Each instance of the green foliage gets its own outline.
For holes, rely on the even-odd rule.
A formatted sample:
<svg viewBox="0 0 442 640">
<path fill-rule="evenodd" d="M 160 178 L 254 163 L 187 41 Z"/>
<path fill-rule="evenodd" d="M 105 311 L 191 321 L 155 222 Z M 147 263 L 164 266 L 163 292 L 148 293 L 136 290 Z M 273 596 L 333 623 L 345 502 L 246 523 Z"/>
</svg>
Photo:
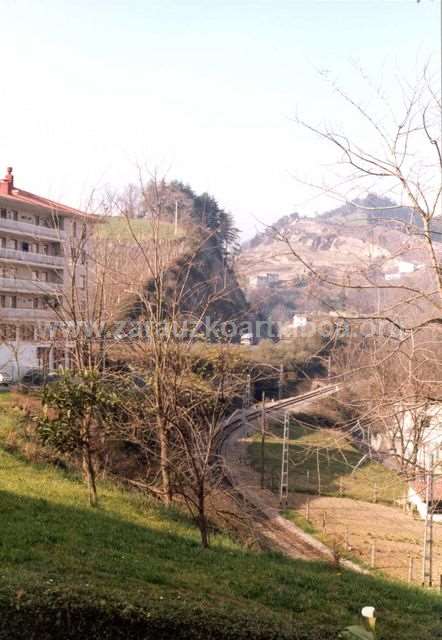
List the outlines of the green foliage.
<svg viewBox="0 0 442 640">
<path fill-rule="evenodd" d="M 293 420 L 291 424 L 291 436 L 289 452 L 289 491 L 316 494 L 318 490 L 317 451 L 319 450 L 321 495 L 340 496 L 341 489 L 346 497 L 368 501 L 373 501 L 375 487 L 378 502 L 392 503 L 397 496 L 404 493 L 403 483 L 396 473 L 375 461 L 368 460 L 354 471 L 361 459 L 362 454 L 341 431 L 307 426 Z M 267 439 L 265 453 L 265 464 L 268 476 L 278 477 L 281 465 L 282 446 L 280 425 L 272 425 L 271 428 L 275 435 Z M 253 467 L 258 471 L 261 467 L 261 446 L 257 435 L 255 441 L 250 444 L 248 450 Z"/>
<path fill-rule="evenodd" d="M 375 640 L 375 637 L 373 633 L 367 630 L 361 626 L 351 626 L 344 630 L 339 636 L 339 640 Z"/>
<path fill-rule="evenodd" d="M 95 511 L 84 507 L 86 488 L 74 477 L 48 466 L 30 464 L 0 450 L 0 513 L 2 528 L 0 543 L 1 580 L 0 591 L 0 638 L 11 640 L 34 638 L 41 640 L 139 640 L 149 638 L 191 640 L 335 640 L 342 629 L 358 622 L 361 607 L 369 604 L 376 607 L 378 614 L 379 640 L 433 640 L 439 636 L 442 607 L 440 597 L 380 579 L 356 574 L 317 562 L 294 561 L 280 555 L 246 550 L 223 534 L 216 535 L 210 550 L 201 549 L 197 528 L 180 511 L 164 508 L 140 495 L 126 492 L 109 483 L 100 483 L 101 506 Z M 6 406 L 0 411 L 0 441 Z"/>
<path fill-rule="evenodd" d="M 232 247 L 233 250 L 236 251 L 238 241 L 239 233 L 238 229 L 234 226 L 233 216 L 220 207 L 215 199 L 209 193 L 196 194 L 190 186 L 174 180 L 170 185 L 173 189 L 177 190 L 189 198 L 192 203 L 192 210 L 191 215 L 194 222 L 215 232 L 220 248 L 224 248 L 223 245 Z"/>
<path fill-rule="evenodd" d="M 37 418 L 37 427 L 38 433 L 43 443 L 53 447 L 61 453 L 71 453 L 83 446 L 90 435 L 85 427 L 86 422 L 90 425 L 100 426 L 105 432 L 110 426 L 116 410 L 121 405 L 121 397 L 118 393 L 115 385 L 117 378 L 113 380 L 113 384 L 102 378 L 100 372 L 93 370 L 84 370 L 76 374 L 65 372 L 60 380 L 45 387 L 42 394 L 42 403 L 45 411 L 42 417 Z"/>
</svg>

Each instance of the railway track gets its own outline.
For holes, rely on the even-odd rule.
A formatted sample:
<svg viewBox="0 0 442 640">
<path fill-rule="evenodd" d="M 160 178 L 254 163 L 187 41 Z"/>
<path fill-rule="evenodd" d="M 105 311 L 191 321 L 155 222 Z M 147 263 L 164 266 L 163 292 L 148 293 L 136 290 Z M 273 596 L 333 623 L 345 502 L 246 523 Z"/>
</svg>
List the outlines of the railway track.
<svg viewBox="0 0 442 640">
<path fill-rule="evenodd" d="M 222 454 L 224 444 L 234 432 L 241 428 L 244 422 L 251 423 L 261 416 L 262 410 L 261 405 L 257 406 L 256 405 L 246 410 L 237 410 L 226 419 L 221 433 L 219 442 L 217 446 L 217 453 Z M 289 408 L 313 399 L 325 397 L 337 392 L 340 388 L 340 384 L 334 384 L 325 386 L 298 396 L 294 396 L 271 403 L 266 404 L 264 413 L 269 414 L 279 412 L 284 409 Z"/>
<path fill-rule="evenodd" d="M 288 520 L 282 517 L 278 508 L 274 507 L 275 499 L 272 493 L 257 486 L 255 473 L 244 465 L 240 451 L 245 446 L 241 443 L 250 433 L 253 428 L 253 423 L 261 416 L 262 407 L 256 405 L 246 410 L 237 410 L 226 419 L 217 448 L 217 453 L 225 459 L 226 479 L 231 488 L 252 508 L 256 529 L 271 545 L 291 557 L 312 560 L 334 560 L 333 551 L 318 540 L 308 534 Z M 337 393 L 341 387 L 337 384 L 331 384 L 300 395 L 288 398 L 266 405 L 264 412 L 268 415 Z M 342 565 L 359 572 L 361 568 L 352 562 L 343 560 Z"/>
</svg>

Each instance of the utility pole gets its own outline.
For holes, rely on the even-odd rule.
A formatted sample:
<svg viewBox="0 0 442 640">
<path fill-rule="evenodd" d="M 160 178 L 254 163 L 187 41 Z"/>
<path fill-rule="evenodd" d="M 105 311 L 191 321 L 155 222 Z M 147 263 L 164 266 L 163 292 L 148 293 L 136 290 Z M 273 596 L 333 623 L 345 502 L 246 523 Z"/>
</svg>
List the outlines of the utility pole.
<svg viewBox="0 0 442 640">
<path fill-rule="evenodd" d="M 262 394 L 261 415 L 261 488 L 264 488 L 265 484 L 265 393 L 263 390 Z"/>
<path fill-rule="evenodd" d="M 174 235 L 177 236 L 178 230 L 178 202 L 176 199 L 175 204 L 175 211 L 174 230 Z"/>
<path fill-rule="evenodd" d="M 246 389 L 245 404 L 247 408 L 250 407 L 251 403 L 251 377 L 250 372 L 248 375 L 247 373 L 246 385 Z"/>
<path fill-rule="evenodd" d="M 433 496 L 434 474 L 434 456 L 432 453 L 429 458 L 429 467 L 428 472 L 426 469 L 426 508 L 427 508 L 424 534 L 423 557 L 423 586 L 432 587 L 432 582 L 433 546 Z"/>
<path fill-rule="evenodd" d="M 317 487 L 318 495 L 321 495 L 321 480 L 320 467 L 319 452 L 319 448 L 316 449 L 317 477 Z"/>
<path fill-rule="evenodd" d="M 278 398 L 280 401 L 282 397 L 284 378 L 284 366 L 282 362 L 280 365 L 280 369 L 278 383 Z"/>
<path fill-rule="evenodd" d="M 280 491 L 280 506 L 284 505 L 287 506 L 288 502 L 288 475 L 289 453 L 289 417 L 287 411 L 284 416 L 283 435 L 281 468 Z"/>
</svg>

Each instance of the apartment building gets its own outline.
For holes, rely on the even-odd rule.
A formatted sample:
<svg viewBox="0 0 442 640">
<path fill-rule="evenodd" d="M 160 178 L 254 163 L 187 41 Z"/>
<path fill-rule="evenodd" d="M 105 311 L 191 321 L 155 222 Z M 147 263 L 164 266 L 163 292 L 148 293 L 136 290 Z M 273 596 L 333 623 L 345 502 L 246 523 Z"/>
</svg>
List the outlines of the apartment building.
<svg viewBox="0 0 442 640">
<path fill-rule="evenodd" d="M 30 369 L 35 368 L 50 371 L 62 366 L 69 366 L 69 346 L 56 330 L 63 307 L 63 298 L 71 285 L 72 257 L 76 251 L 81 251 L 80 259 L 75 259 L 76 264 L 82 265 L 77 270 L 76 286 L 84 289 L 87 257 L 85 240 L 89 235 L 95 217 L 15 187 L 12 168 L 8 167 L 5 178 L 0 179 L 0 371 L 18 379 Z"/>
</svg>

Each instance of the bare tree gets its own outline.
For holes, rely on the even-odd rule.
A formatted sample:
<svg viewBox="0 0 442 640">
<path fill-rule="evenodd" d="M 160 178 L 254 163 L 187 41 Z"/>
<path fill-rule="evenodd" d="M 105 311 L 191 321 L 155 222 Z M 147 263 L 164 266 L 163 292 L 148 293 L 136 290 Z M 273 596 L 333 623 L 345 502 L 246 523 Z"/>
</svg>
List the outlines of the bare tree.
<svg viewBox="0 0 442 640">
<path fill-rule="evenodd" d="M 414 86 L 402 81 L 399 85 L 400 104 L 393 106 L 380 88 L 374 88 L 372 106 L 367 107 L 331 81 L 331 88 L 360 123 L 356 133 L 346 133 L 345 127 L 317 126 L 298 118 L 298 123 L 335 152 L 335 184 L 311 186 L 345 204 L 365 221 L 365 232 L 372 243 L 375 231 L 381 223 L 386 233 L 397 233 L 400 240 L 394 259 L 412 250 L 423 256 L 424 268 L 419 274 L 396 281 L 387 281 L 382 270 L 385 258 L 370 255 L 365 262 L 356 255 L 350 268 L 322 267 L 294 241 L 291 233 L 274 227 L 273 234 L 308 275 L 319 296 L 336 290 L 339 303 L 329 302 L 330 310 L 346 321 L 349 329 L 333 355 L 335 376 L 344 380 L 352 380 L 352 403 L 365 424 L 389 437 L 402 452 L 399 465 L 407 478 L 416 473 L 418 452 L 424 440 L 429 406 L 441 399 L 439 355 L 440 331 L 442 323 L 442 270 L 440 266 L 442 175 L 442 159 L 440 129 L 441 115 L 440 87 L 427 66 Z M 379 206 L 365 196 L 375 190 L 393 197 Z M 346 233 L 345 218 L 334 226 L 336 233 Z M 377 100 L 378 109 L 372 107 Z"/>
<path fill-rule="evenodd" d="M 206 336 L 208 315 L 233 319 L 236 306 L 244 307 L 244 300 L 231 270 L 224 262 L 222 250 L 217 233 L 206 227 L 193 227 L 191 237 L 170 236 L 170 198 L 166 198 L 164 184 L 154 178 L 146 185 L 141 179 L 139 187 L 139 208 L 135 216 L 127 216 L 124 202 L 118 200 L 117 217 L 126 239 L 116 247 L 120 257 L 111 272 L 115 283 L 112 287 L 114 293 L 121 290 L 119 339 L 112 346 L 112 357 L 131 361 L 145 376 L 148 391 L 143 402 L 144 425 L 137 420 L 137 426 L 123 425 L 124 437 L 139 448 L 145 461 L 149 488 L 167 504 L 173 500 L 177 457 L 176 444 L 177 431 L 175 426 L 181 395 L 188 392 L 185 382 L 190 374 L 186 363 L 194 348 L 195 340 L 209 341 L 217 336 Z"/>
<path fill-rule="evenodd" d="M 293 257 L 300 261 L 308 273 L 327 286 L 341 290 L 367 292 L 385 292 L 385 303 L 374 312 L 359 314 L 359 319 L 370 318 L 388 322 L 405 332 L 442 324 L 442 273 L 436 244 L 441 234 L 440 225 L 442 178 L 442 158 L 440 134 L 441 107 L 440 94 L 431 86 L 435 83 L 430 77 L 426 66 L 419 81 L 413 88 L 402 82 L 400 89 L 403 104 L 401 115 L 397 118 L 391 105 L 379 91 L 377 95 L 383 109 L 378 117 L 334 83 L 332 88 L 359 118 L 361 140 L 329 126 L 321 128 L 301 120 L 300 124 L 322 140 L 336 151 L 336 164 L 339 168 L 339 186 L 316 187 L 336 198 L 370 214 L 370 225 L 376 224 L 377 207 L 362 204 L 356 197 L 370 191 L 377 185 L 383 191 L 395 195 L 400 203 L 383 206 L 381 210 L 391 209 L 388 223 L 392 229 L 399 228 L 407 237 L 407 243 L 412 243 L 426 252 L 431 276 L 421 286 L 380 282 L 368 267 L 345 273 L 325 273 L 302 255 L 287 236 L 275 229 L 275 234 L 288 248 Z M 405 203 L 410 209 L 410 219 L 406 221 L 394 215 Z M 415 311 L 412 324 L 410 322 L 410 307 Z"/>
</svg>

